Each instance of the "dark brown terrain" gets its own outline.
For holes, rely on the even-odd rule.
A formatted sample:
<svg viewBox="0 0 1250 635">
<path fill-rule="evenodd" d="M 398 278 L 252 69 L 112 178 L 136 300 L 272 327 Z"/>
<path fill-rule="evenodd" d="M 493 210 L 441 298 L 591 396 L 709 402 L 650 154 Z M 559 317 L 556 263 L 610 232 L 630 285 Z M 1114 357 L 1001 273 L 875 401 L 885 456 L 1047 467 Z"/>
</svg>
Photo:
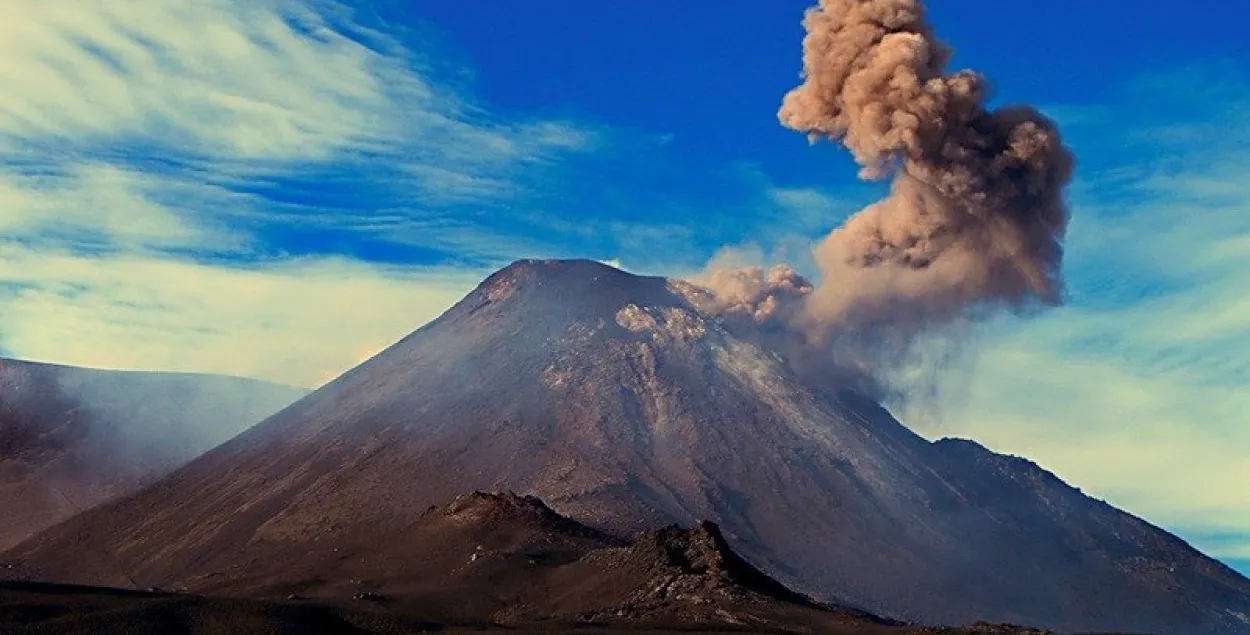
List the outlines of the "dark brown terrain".
<svg viewBox="0 0 1250 635">
<path fill-rule="evenodd" d="M 746 563 L 730 549 L 715 524 L 703 523 L 689 530 L 671 526 L 622 541 L 560 516 L 534 497 L 473 493 L 425 511 L 406 531 L 406 540 L 372 544 L 365 536 L 346 536 L 333 547 L 306 554 L 284 553 L 292 567 L 251 567 L 243 577 L 220 581 L 217 598 L 156 590 L 141 592 L 17 583 L 0 585 L 0 633 L 407 633 L 461 628 L 550 631 L 844 633 L 899 635 L 926 633 L 1028 633 L 1028 629 L 985 626 L 940 630 L 896 624 L 864 613 L 820 605 L 792 592 Z"/>
<path fill-rule="evenodd" d="M 622 537 L 674 523 L 689 526 L 710 518 L 742 556 L 787 585 L 820 600 L 909 621 L 954 625 L 982 621 L 1030 624 L 1066 631 L 1231 635 L 1250 633 L 1250 581 L 1157 527 L 1089 497 L 1028 460 L 997 455 L 968 440 L 925 441 L 863 395 L 794 373 L 783 356 L 700 310 L 683 283 L 636 276 L 587 261 L 521 261 L 495 274 L 443 316 L 306 398 L 136 494 L 79 515 L 0 555 L 0 559 L 41 580 L 115 586 L 181 588 L 210 593 L 343 593 L 346 579 L 371 582 L 379 592 L 408 596 L 422 591 L 408 569 L 451 567 L 468 556 L 463 545 L 429 548 L 427 507 L 469 490 L 511 490 L 538 496 L 575 521 Z M 577 553 L 579 538 L 569 537 L 562 553 Z M 533 603 L 519 596 L 500 605 L 525 607 Z M 497 575 L 518 575 L 514 562 Z M 535 587 L 558 579 L 536 577 Z"/>
<path fill-rule="evenodd" d="M 0 550 L 8 548 L 39 531 L 108 500 L 134 492 L 302 396 L 304 391 L 249 380 L 195 375 L 102 371 L 0 359 Z"/>
</svg>

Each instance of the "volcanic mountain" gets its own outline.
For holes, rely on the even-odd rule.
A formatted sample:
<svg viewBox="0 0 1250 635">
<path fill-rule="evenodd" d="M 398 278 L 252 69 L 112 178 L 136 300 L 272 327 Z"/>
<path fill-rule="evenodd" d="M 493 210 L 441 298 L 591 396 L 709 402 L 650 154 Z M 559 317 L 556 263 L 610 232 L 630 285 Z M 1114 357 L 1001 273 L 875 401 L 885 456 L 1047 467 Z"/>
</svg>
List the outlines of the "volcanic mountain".
<svg viewBox="0 0 1250 635">
<path fill-rule="evenodd" d="M 867 398 L 834 386 L 816 386 L 792 372 L 783 358 L 700 310 L 687 283 L 631 275 L 590 261 L 520 261 L 496 273 L 442 316 L 326 386 L 133 496 L 84 513 L 1 555 L 47 580 L 189 587 L 193 590 L 254 592 L 304 580 L 320 570 L 292 564 L 345 540 L 386 552 L 431 505 L 468 490 L 511 490 L 540 496 L 561 513 L 595 528 L 622 535 L 667 524 L 713 520 L 744 558 L 803 593 L 893 617 L 937 623 L 1012 622 L 1068 630 L 1186 634 L 1250 633 L 1250 581 L 1158 528 L 1083 494 L 1027 460 L 997 455 L 968 440 L 925 441 Z"/>
<path fill-rule="evenodd" d="M 103 371 L 0 359 L 0 511 L 0 549 L 4 549 L 80 511 L 141 488 L 304 395 L 304 391 L 261 382 L 217 376 Z"/>
</svg>

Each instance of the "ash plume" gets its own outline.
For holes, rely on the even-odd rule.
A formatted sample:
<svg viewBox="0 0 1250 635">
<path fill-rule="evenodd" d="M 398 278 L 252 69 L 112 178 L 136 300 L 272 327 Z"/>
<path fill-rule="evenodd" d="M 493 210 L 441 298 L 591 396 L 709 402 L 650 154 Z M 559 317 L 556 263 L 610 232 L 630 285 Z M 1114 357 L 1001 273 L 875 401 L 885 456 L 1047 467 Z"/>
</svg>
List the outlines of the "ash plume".
<svg viewBox="0 0 1250 635">
<path fill-rule="evenodd" d="M 1075 162 L 1052 122 L 1029 106 L 989 110 L 987 81 L 975 71 L 946 71 L 952 50 L 936 39 L 919 0 L 822 0 L 804 16 L 802 84 L 787 93 L 777 116 L 784 126 L 807 134 L 814 143 L 823 137 L 846 147 L 861 167 L 861 179 L 892 179 L 890 195 L 857 213 L 822 240 L 812 253 L 822 279 L 797 294 L 789 275 L 762 275 L 762 270 L 720 271 L 715 260 L 699 282 L 722 299 L 720 313 L 737 317 L 754 310 L 754 326 L 776 341 L 779 321 L 803 338 L 805 345 L 833 358 L 838 369 L 865 377 L 879 396 L 907 370 L 908 376 L 951 357 L 969 322 L 1002 310 L 1022 312 L 1062 303 L 1062 242 L 1069 218 L 1063 194 Z M 915 391 L 915 380 L 907 380 L 891 391 Z M 791 336 L 790 355 L 798 355 Z"/>
<path fill-rule="evenodd" d="M 704 272 L 692 280 L 695 286 L 683 289 L 683 295 L 703 311 L 718 316 L 729 330 L 778 354 L 785 359 L 794 371 L 817 384 L 830 384 L 855 390 L 880 400 L 893 399 L 892 389 L 879 379 L 857 351 L 844 346 L 813 346 L 813 337 L 805 330 L 797 327 L 806 301 L 815 289 L 812 283 L 790 266 L 776 265 L 766 269 L 759 266 L 743 266 L 730 257 L 713 259 Z"/>
<path fill-rule="evenodd" d="M 704 310 L 732 319 L 737 319 L 760 325 L 773 324 L 785 325 L 795 317 L 795 311 L 805 297 L 813 291 L 813 285 L 790 266 L 776 265 L 766 270 L 760 267 L 732 268 L 719 267 L 713 263 L 702 277 L 694 281 L 711 293 L 705 303 Z"/>
<path fill-rule="evenodd" d="M 987 110 L 988 87 L 983 77 L 972 71 L 946 72 L 951 50 L 936 40 L 919 0 L 823 0 L 804 17 L 803 83 L 786 95 L 778 116 L 784 126 L 843 144 L 862 167 L 862 179 L 894 178 L 889 197 L 860 211 L 821 243 L 814 253 L 824 279 L 806 302 L 804 317 L 812 328 L 886 324 L 905 333 L 956 320 L 985 309 L 1023 310 L 1062 302 L 1062 241 L 1069 217 L 1062 195 L 1073 171 L 1073 156 L 1062 144 L 1056 125 L 1030 107 Z"/>
</svg>

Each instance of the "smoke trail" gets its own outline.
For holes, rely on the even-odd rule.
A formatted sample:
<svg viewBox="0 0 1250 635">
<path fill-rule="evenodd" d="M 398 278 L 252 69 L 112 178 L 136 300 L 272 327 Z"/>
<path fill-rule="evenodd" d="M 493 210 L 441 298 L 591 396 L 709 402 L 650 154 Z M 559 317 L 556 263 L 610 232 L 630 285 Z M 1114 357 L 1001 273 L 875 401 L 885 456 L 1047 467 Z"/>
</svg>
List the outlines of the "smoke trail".
<svg viewBox="0 0 1250 635">
<path fill-rule="evenodd" d="M 788 93 L 777 116 L 785 127 L 843 144 L 861 166 L 861 179 L 892 179 L 890 196 L 864 209 L 826 237 L 813 252 L 822 279 L 813 286 L 788 269 L 727 271 L 715 260 L 699 282 L 720 300 L 711 307 L 742 333 L 756 338 L 785 354 L 794 366 L 846 383 L 885 401 L 915 401 L 936 384 L 930 378 L 956 356 L 969 322 L 1002 310 L 1020 312 L 1059 304 L 1062 299 L 1062 242 L 1069 217 L 1062 195 L 1075 163 L 1052 122 L 1028 106 L 987 110 L 987 81 L 974 71 L 945 72 L 951 50 L 936 40 L 919 0 L 822 0 L 804 15 L 803 83 Z"/>
<path fill-rule="evenodd" d="M 1061 242 L 1069 219 L 1062 192 L 1072 173 L 1073 159 L 1052 122 L 1030 107 L 986 110 L 986 81 L 973 71 L 944 72 L 951 51 L 936 40 L 919 0 L 822 0 L 805 15 L 806 36 L 803 43 L 803 83 L 786 95 L 778 119 L 789 128 L 842 143 L 862 167 L 862 179 L 894 178 L 888 198 L 864 209 L 826 238 L 814 253 L 824 279 L 807 300 L 803 316 L 809 328 L 887 328 L 901 337 L 987 309 L 1019 310 L 1061 303 Z"/>
<path fill-rule="evenodd" d="M 737 319 L 759 325 L 770 325 L 785 326 L 795 317 L 794 313 L 802 301 L 813 289 L 811 283 L 796 272 L 793 268 L 783 265 L 776 265 L 766 271 L 761 267 L 729 268 L 718 266 L 714 263 L 708 267 L 706 275 L 694 281 L 712 292 L 712 296 L 705 304 L 704 309 L 730 319 Z"/>
<path fill-rule="evenodd" d="M 788 265 L 776 265 L 767 269 L 757 266 L 746 266 L 723 253 L 711 261 L 705 271 L 691 280 L 695 286 L 682 288 L 683 295 L 703 311 L 718 316 L 726 327 L 738 336 L 757 343 L 785 359 L 793 371 L 818 386 L 826 385 L 853 390 L 882 401 L 894 399 L 890 388 L 869 366 L 843 346 L 813 346 L 813 337 L 804 329 L 796 328 L 806 300 L 814 290 L 813 284 Z"/>
</svg>

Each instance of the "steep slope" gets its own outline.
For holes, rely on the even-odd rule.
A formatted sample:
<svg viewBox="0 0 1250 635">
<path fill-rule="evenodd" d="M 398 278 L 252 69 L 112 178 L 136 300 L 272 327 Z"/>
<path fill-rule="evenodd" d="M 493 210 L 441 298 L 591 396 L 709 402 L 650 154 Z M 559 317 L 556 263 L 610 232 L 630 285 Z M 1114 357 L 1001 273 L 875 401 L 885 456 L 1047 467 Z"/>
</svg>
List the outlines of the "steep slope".
<svg viewBox="0 0 1250 635">
<path fill-rule="evenodd" d="M 302 396 L 304 391 L 248 380 L 210 376 L 102 371 L 0 359 L 0 511 L 0 549 L 5 549 L 53 524 L 100 503 L 137 490 Z"/>
<path fill-rule="evenodd" d="M 209 578 L 238 579 L 250 568 L 277 570 L 293 544 L 308 549 L 348 534 L 400 539 L 426 506 L 462 491 L 507 489 L 539 495 L 561 512 L 587 524 L 623 534 L 667 524 L 713 519 L 747 559 L 803 592 L 900 618 L 949 623 L 983 620 L 1041 625 L 1060 629 L 1213 634 L 1250 632 L 1250 582 L 1153 527 L 1037 476 L 1034 468 L 950 443 L 932 445 L 909 431 L 877 405 L 852 393 L 806 384 L 776 355 L 734 334 L 691 304 L 681 283 L 634 276 L 588 261 L 521 261 L 495 274 L 444 315 L 346 375 L 135 496 L 84 515 L 5 554 L 53 580 L 204 586 Z"/>
</svg>

